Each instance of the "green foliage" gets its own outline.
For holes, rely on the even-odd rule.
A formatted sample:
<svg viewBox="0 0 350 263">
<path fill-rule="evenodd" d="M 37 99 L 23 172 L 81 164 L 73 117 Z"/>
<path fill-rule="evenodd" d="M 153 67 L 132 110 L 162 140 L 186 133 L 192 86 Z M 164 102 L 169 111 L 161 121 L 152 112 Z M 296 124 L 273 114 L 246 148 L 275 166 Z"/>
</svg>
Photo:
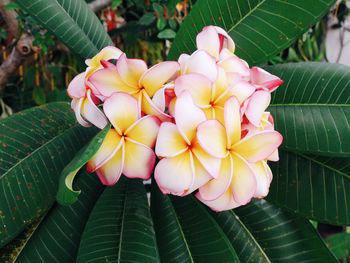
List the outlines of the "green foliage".
<svg viewBox="0 0 350 263">
<path fill-rule="evenodd" d="M 200 30 L 206 25 L 215 24 L 225 29 L 234 40 L 236 44 L 236 54 L 246 61 L 251 65 L 263 63 L 267 61 L 294 42 L 298 36 L 308 30 L 311 25 L 316 23 L 327 11 L 335 1 L 331 0 L 322 1 L 314 0 L 287 0 L 285 1 L 275 0 L 223 1 L 202 0 L 197 2 L 194 6 L 190 14 L 182 25 L 175 39 L 169 54 L 169 59 L 175 59 L 182 53 L 188 53 L 194 51 L 195 47 L 195 37 Z"/>
<path fill-rule="evenodd" d="M 1 191 L 0 216 L 2 224 L 0 230 L 0 248 L 11 240 L 35 219 L 43 215 L 53 204 L 57 188 L 59 175 L 62 170 L 74 156 L 77 151 L 90 139 L 95 130 L 82 128 L 76 122 L 67 103 L 56 103 L 48 105 L 30 109 L 14 115 L 5 119 L 0 122 L 1 131 L 0 136 L 0 187 Z"/>
<path fill-rule="evenodd" d="M 98 130 L 82 128 L 78 125 L 67 103 L 53 103 L 19 113 L 0 122 L 0 246 L 7 244 L 33 222 L 37 222 L 18 245 L 15 257 L 18 262 L 99 262 L 103 261 L 170 262 L 338 262 L 307 219 L 339 225 L 350 225 L 348 202 L 350 198 L 350 148 L 349 67 L 320 63 L 293 63 L 265 67 L 269 71 L 286 81 L 273 95 L 270 110 L 275 119 L 275 128 L 285 136 L 279 161 L 271 165 L 274 176 L 267 201 L 254 201 L 244 207 L 221 213 L 212 212 L 193 197 L 177 198 L 163 195 L 152 181 L 150 209 L 145 187 L 141 181 L 121 178 L 116 186 L 104 189 L 95 176 L 81 171 L 73 188 L 73 179 L 76 173 L 97 150 L 109 127 L 99 133 L 88 143 Z M 152 1 L 147 6 L 143 0 L 112 1 L 122 10 L 131 6 L 134 10 L 135 26 L 161 39 L 175 39 L 169 57 L 176 58 L 180 53 L 194 51 L 195 37 L 204 25 L 214 24 L 225 28 L 237 43 L 237 54 L 253 65 L 279 60 L 274 56 L 291 45 L 300 35 L 304 33 L 325 14 L 334 1 L 271 0 L 225 1 L 198 0 L 177 34 L 178 19 L 174 14 L 177 1 Z M 83 0 L 17 0 L 21 8 L 83 58 L 92 56 L 111 41 L 95 16 Z M 338 258 L 343 258 L 349 251 L 348 234 L 343 233 L 327 239 L 328 246 Z M 308 59 L 316 59 L 320 48 L 303 36 L 301 48 Z M 43 103 L 50 98 L 35 88 L 32 94 L 37 103 Z M 78 194 L 82 191 L 76 203 L 70 206 L 61 206 L 54 201 L 61 173 L 61 187 L 57 197 L 60 203 L 69 204 L 77 199 Z M 135 39 L 135 31 L 127 29 L 128 40 L 141 46 L 143 42 Z M 293 62 L 298 54 L 287 53 Z"/>
<path fill-rule="evenodd" d="M 77 262 L 155 262 L 159 262 L 159 258 L 156 243 L 152 220 L 150 214 L 145 189 L 141 180 L 127 180 L 122 178 L 117 185 L 106 189 L 98 200 L 90 216 L 81 241 L 78 255 Z"/>
<path fill-rule="evenodd" d="M 79 151 L 68 165 L 64 169 L 61 174 L 58 191 L 56 199 L 60 204 L 65 205 L 74 204 L 72 203 L 76 202 L 82 190 L 73 190 L 73 182 L 75 177 L 77 173 L 94 155 L 100 147 L 104 139 L 111 127 L 112 126 L 108 125 L 104 129 L 97 134 L 86 146 Z"/>
<path fill-rule="evenodd" d="M 325 239 L 328 246 L 330 249 L 339 260 L 348 257 L 350 252 L 350 234 L 345 232 L 343 232 L 331 236 Z"/>
<path fill-rule="evenodd" d="M 65 0 L 17 0 L 18 5 L 44 27 L 52 32 L 59 39 L 69 47 L 83 58 L 91 57 L 104 47 L 113 43 L 103 28 L 98 19 L 83 0 L 77 0 L 73 1 Z"/>
</svg>

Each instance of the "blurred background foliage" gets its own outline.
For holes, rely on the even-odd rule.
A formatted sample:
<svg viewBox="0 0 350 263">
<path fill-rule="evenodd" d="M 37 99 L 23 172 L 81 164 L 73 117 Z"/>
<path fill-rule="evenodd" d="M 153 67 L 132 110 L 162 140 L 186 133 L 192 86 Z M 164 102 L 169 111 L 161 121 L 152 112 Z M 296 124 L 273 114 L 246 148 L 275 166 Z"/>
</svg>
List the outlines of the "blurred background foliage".
<svg viewBox="0 0 350 263">
<path fill-rule="evenodd" d="M 19 8 L 15 1 L 0 1 L 1 6 L 0 25 L 0 65 L 8 59 L 20 36 L 24 33 L 31 35 L 33 39 L 34 52 L 24 60 L 18 68 L 9 76 L 6 85 L 0 92 L 0 118 L 4 118 L 13 113 L 33 106 L 55 101 L 69 100 L 66 93 L 67 85 L 75 75 L 84 70 L 85 65 L 83 60 L 71 52 L 52 35 L 41 27 L 29 16 Z M 143 59 L 150 65 L 154 64 L 165 59 L 166 55 L 180 25 L 196 0 L 109 0 L 107 4 L 95 11 L 117 47 L 123 50 L 128 56 Z M 327 61 L 325 42 L 327 30 L 338 29 L 349 30 L 344 28 L 344 22 L 349 13 L 349 8 L 344 1 L 338 1 L 330 13 L 308 31 L 297 39 L 293 45 L 270 60 L 268 64 L 308 61 Z M 350 262 L 350 233 L 349 229 L 314 223 L 316 227 L 340 262 Z M 24 232 L 20 238 L 9 244 L 6 259 L 0 255 L 0 262 L 9 262 L 12 253 L 16 253 L 16 248 L 21 246 L 22 239 L 27 240 L 26 236 L 31 234 L 36 227 L 35 223 Z M 11 11 L 15 11 L 18 24 L 18 35 L 11 34 L 3 14 Z M 92 5 L 99 0 L 85 0 Z M 330 18 L 335 22 L 330 24 Z"/>
</svg>

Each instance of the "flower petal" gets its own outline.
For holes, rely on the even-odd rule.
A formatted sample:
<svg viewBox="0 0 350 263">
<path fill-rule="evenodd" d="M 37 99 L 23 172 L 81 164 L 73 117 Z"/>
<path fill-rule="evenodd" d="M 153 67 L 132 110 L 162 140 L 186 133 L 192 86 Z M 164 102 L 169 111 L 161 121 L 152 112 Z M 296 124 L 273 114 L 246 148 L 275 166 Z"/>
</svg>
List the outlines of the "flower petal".
<svg viewBox="0 0 350 263">
<path fill-rule="evenodd" d="M 247 137 L 237 143 L 232 147 L 232 151 L 237 153 L 250 162 L 255 162 L 263 160 L 270 156 L 280 145 L 283 139 L 282 135 L 276 131 L 262 131 L 251 136 Z"/>
<path fill-rule="evenodd" d="M 88 82 L 101 94 L 106 97 L 110 97 L 113 93 L 118 92 L 134 93 L 138 90 L 134 88 L 129 86 L 123 82 L 117 70 L 116 70 L 112 68 L 105 68 L 99 70 L 94 73 L 89 77 Z"/>
<path fill-rule="evenodd" d="M 203 30 L 197 35 L 196 39 L 197 49 L 206 51 L 209 54 L 215 58 L 218 59 L 220 51 L 220 41 L 217 30 L 216 30 L 214 26 L 207 26 L 203 28 Z"/>
<path fill-rule="evenodd" d="M 104 102 L 103 108 L 106 115 L 109 120 L 119 133 L 123 133 L 135 122 L 139 119 L 139 113 L 138 104 L 137 100 L 130 95 L 123 93 L 115 93 Z"/>
<path fill-rule="evenodd" d="M 185 91 L 179 96 L 178 95 L 175 105 L 175 120 L 179 131 L 189 145 L 195 136 L 197 127 L 200 123 L 206 120 L 204 112 L 199 108 L 195 105 L 189 92 Z"/>
<path fill-rule="evenodd" d="M 244 205 L 248 203 L 254 195 L 256 188 L 256 180 L 254 172 L 250 166 L 243 158 L 236 154 L 232 154 L 234 171 L 233 176 L 231 183 L 231 189 L 233 193 L 234 200 L 239 204 Z"/>
<path fill-rule="evenodd" d="M 158 118 L 154 116 L 149 116 L 149 115 L 143 117 L 137 121 L 131 126 L 130 126 L 126 132 L 126 138 L 130 139 L 146 146 L 150 148 L 153 148 L 155 144 L 159 129 L 160 125 L 160 122 Z"/>
<path fill-rule="evenodd" d="M 267 165 L 265 161 L 261 161 L 254 164 L 250 164 L 253 169 L 257 185 L 254 195 L 254 197 L 258 198 L 262 198 L 268 195 L 270 184 L 269 172 L 266 168 Z"/>
<path fill-rule="evenodd" d="M 258 67 L 252 67 L 250 71 L 251 77 L 251 82 L 256 85 L 262 86 L 263 87 L 269 91 L 272 92 L 276 89 L 281 85 L 283 84 L 283 80 L 276 76 L 271 74 L 263 69 Z"/>
<path fill-rule="evenodd" d="M 265 111 L 269 105 L 271 100 L 271 95 L 268 91 L 259 90 L 254 93 L 250 98 L 250 100 L 246 110 L 245 113 L 246 116 L 251 123 L 256 126 L 260 126 L 261 119 Z"/>
<path fill-rule="evenodd" d="M 175 124 L 169 122 L 165 122 L 161 124 L 158 135 L 156 143 L 155 151 L 158 157 L 174 157 L 182 153 L 188 149 L 188 147 L 186 143 L 179 132 Z"/>
<path fill-rule="evenodd" d="M 88 77 L 98 69 L 102 68 L 102 66 L 101 61 L 105 60 L 106 61 L 113 59 L 117 60 L 123 52 L 119 49 L 115 47 L 111 46 L 108 46 L 104 48 L 97 54 L 91 59 L 87 59 L 85 62 L 89 67 L 87 68 L 86 75 Z"/>
<path fill-rule="evenodd" d="M 220 37 L 220 34 L 223 38 L 223 42 L 221 46 L 222 49 L 226 49 L 232 53 L 234 53 L 235 49 L 235 44 L 233 40 L 228 34 L 225 30 L 220 27 L 216 26 L 214 26 Z"/>
<path fill-rule="evenodd" d="M 178 77 L 175 81 L 175 88 L 174 88 L 176 96 L 178 96 L 184 91 L 188 91 L 191 95 L 196 105 L 200 107 L 206 107 L 210 105 L 212 89 L 210 80 L 204 76 L 200 74 L 196 73 L 192 73 L 184 75 Z"/>
<path fill-rule="evenodd" d="M 250 70 L 248 66 L 238 57 L 232 54 L 231 56 L 221 61 L 217 64 L 221 67 L 227 72 L 233 73 L 237 73 L 242 76 L 245 77 L 249 77 L 250 75 Z"/>
<path fill-rule="evenodd" d="M 180 68 L 178 62 L 170 61 L 166 61 L 155 65 L 146 71 L 141 77 L 139 85 L 142 87 L 144 87 L 148 95 L 151 97 L 160 89 L 161 89 L 164 84 L 169 81 L 173 79 L 177 74 Z"/>
<path fill-rule="evenodd" d="M 219 212 L 233 209 L 240 206 L 240 204 L 239 204 L 233 199 L 232 194 L 230 190 L 228 190 L 222 195 L 218 198 L 212 201 L 208 201 L 203 199 L 200 194 L 200 192 L 199 192 L 195 195 L 197 199 L 198 199 L 203 203 L 209 207 L 213 210 Z"/>
<path fill-rule="evenodd" d="M 145 91 L 142 91 L 142 95 L 141 102 L 142 112 L 143 112 L 147 115 L 152 115 L 158 117 L 162 122 L 167 121 L 171 121 L 172 119 L 172 117 L 166 113 L 164 112 L 159 108 L 157 106 L 151 99 Z"/>
<path fill-rule="evenodd" d="M 216 64 L 215 59 L 206 52 L 202 50 L 196 50 L 187 61 L 186 66 L 186 73 L 198 73 L 203 75 L 209 79 L 210 81 L 215 82 L 217 78 L 218 73 L 218 69 Z"/>
<path fill-rule="evenodd" d="M 241 105 L 246 100 L 253 94 L 256 89 L 254 86 L 245 81 L 240 81 L 235 84 L 231 86 L 229 94 L 231 95 L 229 96 L 235 96 Z"/>
<path fill-rule="evenodd" d="M 130 178 L 134 178 L 149 179 L 153 171 L 154 166 L 156 157 L 152 149 L 149 148 L 149 147 L 126 140 L 125 143 L 125 157 L 124 162 L 123 173 L 126 177 Z"/>
<path fill-rule="evenodd" d="M 108 124 L 108 121 L 106 117 L 103 113 L 95 104 L 92 100 L 91 96 L 91 92 L 89 89 L 87 92 L 87 98 L 84 99 L 81 106 L 81 116 L 89 122 L 99 128 L 102 129 Z"/>
<path fill-rule="evenodd" d="M 205 151 L 203 149 L 199 144 L 200 143 L 197 143 L 192 146 L 191 150 L 194 155 L 202 165 L 208 172 L 213 178 L 217 178 L 219 176 L 221 160 L 220 158 L 216 158 L 210 155 Z"/>
<path fill-rule="evenodd" d="M 200 188 L 199 189 L 200 195 L 202 199 L 209 201 L 215 200 L 225 193 L 230 185 L 233 175 L 233 161 L 231 155 L 228 155 L 226 158 L 222 159 L 221 164 L 219 176 L 215 179 L 213 179 Z"/>
<path fill-rule="evenodd" d="M 78 123 L 84 127 L 90 127 L 91 125 L 90 123 L 85 120 L 84 119 L 81 115 L 81 108 L 82 104 L 86 98 L 82 97 L 83 98 L 77 99 L 73 98 L 71 102 L 71 107 L 74 111 L 76 119 L 77 119 Z"/>
<path fill-rule="evenodd" d="M 124 147 L 121 147 L 114 155 L 111 159 L 95 171 L 100 180 L 104 185 L 109 186 L 114 185 L 119 179 L 122 173 L 124 161 Z"/>
<path fill-rule="evenodd" d="M 189 151 L 185 152 L 172 158 L 165 158 L 159 161 L 155 169 L 155 179 L 160 189 L 164 194 L 183 195 L 185 191 L 189 189 L 192 184 L 194 179 L 194 175 L 192 170 L 191 157 Z"/>
<path fill-rule="evenodd" d="M 279 153 L 277 148 L 267 159 L 267 160 L 276 162 L 279 161 Z"/>
<path fill-rule="evenodd" d="M 108 160 L 112 158 L 115 153 L 122 147 L 123 142 L 122 138 L 114 129 L 110 129 L 107 134 L 98 150 L 95 154 L 87 163 L 87 170 L 89 173 L 94 171 L 107 162 L 108 162 Z"/>
<path fill-rule="evenodd" d="M 186 68 L 187 62 L 190 57 L 190 55 L 186 54 L 181 54 L 178 60 L 178 62 L 180 66 L 181 75 L 182 74 L 186 74 Z"/>
<path fill-rule="evenodd" d="M 223 125 L 219 121 L 215 120 L 207 120 L 199 125 L 197 129 L 197 135 L 199 143 L 205 151 L 214 157 L 219 158 L 224 158 L 227 154 L 227 138 L 225 129 Z"/>
<path fill-rule="evenodd" d="M 122 81 L 128 85 L 133 87 L 137 87 L 140 79 L 142 75 L 147 69 L 147 65 L 143 60 L 139 59 L 128 59 L 125 54 L 124 52 L 119 58 L 117 62 L 117 69 L 119 74 Z"/>
<path fill-rule="evenodd" d="M 225 104 L 224 109 L 224 120 L 227 136 L 227 144 L 229 148 L 241 139 L 241 123 L 240 110 L 240 106 L 238 101 L 235 97 L 231 97 Z"/>
<path fill-rule="evenodd" d="M 192 184 L 188 190 L 183 194 L 186 195 L 187 195 L 191 193 L 201 187 L 213 178 L 196 158 L 192 155 L 193 157 L 193 163 L 194 179 Z"/>
<path fill-rule="evenodd" d="M 86 74 L 85 73 L 81 73 L 74 77 L 73 79 L 69 84 L 67 89 L 68 95 L 72 98 L 76 98 L 76 99 L 84 97 L 86 92 L 85 79 Z"/>
</svg>

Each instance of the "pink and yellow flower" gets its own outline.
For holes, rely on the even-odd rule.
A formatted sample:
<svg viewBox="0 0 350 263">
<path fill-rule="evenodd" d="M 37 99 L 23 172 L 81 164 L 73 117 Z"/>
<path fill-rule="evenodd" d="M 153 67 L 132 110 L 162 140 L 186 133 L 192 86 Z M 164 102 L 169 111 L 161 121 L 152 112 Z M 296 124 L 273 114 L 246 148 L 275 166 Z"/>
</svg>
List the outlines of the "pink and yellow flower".
<svg viewBox="0 0 350 263">
<path fill-rule="evenodd" d="M 103 67 L 101 62 L 106 61 L 113 59 L 118 59 L 122 52 L 118 48 L 112 47 L 106 47 L 91 59 L 86 60 L 86 63 L 88 66 L 85 72 L 81 73 L 74 78 L 70 83 L 67 90 L 68 94 L 72 99 L 71 108 L 74 110 L 77 120 L 82 126 L 87 127 L 91 126 L 91 124 L 101 129 L 103 129 L 108 123 L 107 119 L 103 113 L 98 107 L 98 105 L 100 102 L 99 93 L 90 86 L 86 79 L 94 72 L 99 69 Z"/>
<path fill-rule="evenodd" d="M 209 120 L 199 125 L 198 130 L 198 139 L 199 143 L 207 152 L 213 156 L 223 158 L 221 164 L 219 176 L 211 180 L 206 184 L 199 188 L 199 192 L 196 194 L 197 198 L 214 210 L 218 211 L 227 210 L 248 203 L 252 197 L 263 197 L 266 193 L 266 188 L 269 184 L 271 180 L 271 172 L 268 167 L 265 160 L 278 148 L 282 141 L 282 136 L 277 132 L 273 130 L 269 130 L 257 132 L 252 135 L 241 138 L 241 126 L 240 107 L 238 101 L 232 96 L 225 104 L 224 125 L 215 120 Z M 212 140 L 207 140 L 209 135 Z"/>
<path fill-rule="evenodd" d="M 104 185 L 112 185 L 116 183 L 120 177 L 122 173 L 129 178 L 134 178 L 149 179 L 153 171 L 156 157 L 152 149 L 155 143 L 159 129 L 160 121 L 155 116 L 146 116 L 141 118 L 137 100 L 130 95 L 123 93 L 115 93 L 104 102 L 103 108 L 106 115 L 113 127 L 108 133 L 98 151 L 88 163 L 87 168 L 89 172 L 95 171 Z"/>
<path fill-rule="evenodd" d="M 98 70 L 89 77 L 89 81 L 96 90 L 103 96 L 107 98 L 116 92 L 125 92 L 135 97 L 139 104 L 139 109 L 145 114 L 156 116 L 162 120 L 168 120 L 172 118 L 165 112 L 161 105 L 164 105 L 164 84 L 172 80 L 177 75 L 179 68 L 179 63 L 170 61 L 166 62 L 162 62 L 148 69 L 146 64 L 143 60 L 135 59 L 128 59 L 125 54 L 122 54 L 118 60 L 116 66 L 110 65 L 106 68 Z"/>
<path fill-rule="evenodd" d="M 183 196 L 191 193 L 209 181 L 209 180 L 218 176 L 219 169 L 221 160 L 207 153 L 198 142 L 197 133 L 196 129 L 198 125 L 206 120 L 205 114 L 193 102 L 190 94 L 186 91 L 179 95 L 175 104 L 175 123 L 165 122 L 161 124 L 155 150 L 158 157 L 162 158 L 155 168 L 155 180 L 163 193 Z M 209 134 L 207 140 L 212 139 Z"/>
</svg>

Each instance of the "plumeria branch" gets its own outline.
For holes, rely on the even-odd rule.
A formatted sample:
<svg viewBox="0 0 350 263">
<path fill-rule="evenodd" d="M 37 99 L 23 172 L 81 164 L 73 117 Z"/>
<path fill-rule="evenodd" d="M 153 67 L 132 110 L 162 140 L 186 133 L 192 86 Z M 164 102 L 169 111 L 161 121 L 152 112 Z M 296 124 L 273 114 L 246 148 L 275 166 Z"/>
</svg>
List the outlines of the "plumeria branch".
<svg viewBox="0 0 350 263">
<path fill-rule="evenodd" d="M 90 3 L 89 2 L 89 6 L 93 12 L 97 12 L 105 8 L 111 4 L 112 0 L 96 0 L 94 1 Z"/>
</svg>

